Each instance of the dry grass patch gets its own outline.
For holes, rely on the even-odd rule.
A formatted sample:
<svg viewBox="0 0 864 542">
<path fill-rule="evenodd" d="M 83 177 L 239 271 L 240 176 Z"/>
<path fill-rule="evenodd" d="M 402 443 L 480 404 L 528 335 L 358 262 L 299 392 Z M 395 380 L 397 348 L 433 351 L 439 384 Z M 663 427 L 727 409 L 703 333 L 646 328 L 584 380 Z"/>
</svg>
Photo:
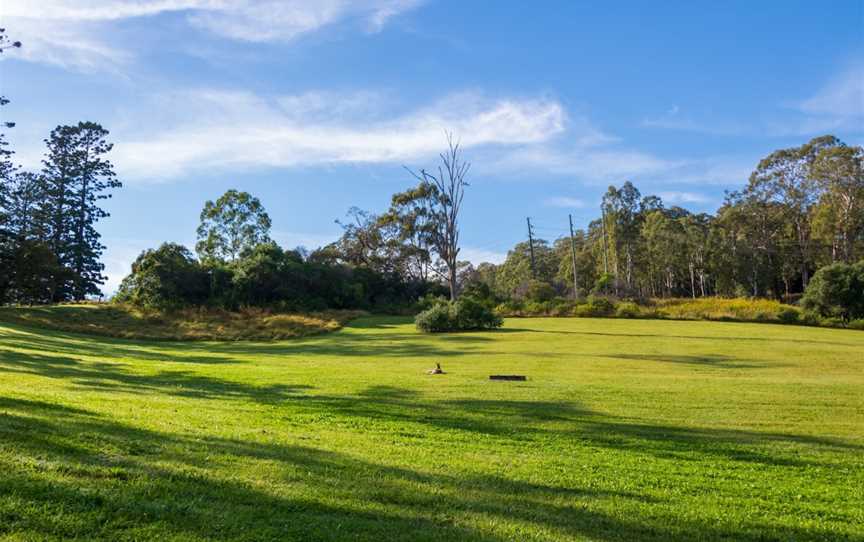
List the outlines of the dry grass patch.
<svg viewBox="0 0 864 542">
<path fill-rule="evenodd" d="M 4 322 L 67 332 L 84 333 L 111 337 L 136 339 L 177 340 L 274 340 L 309 336 L 338 330 L 348 321 L 365 313 L 361 311 L 330 311 L 306 314 L 294 314 L 276 313 L 266 310 L 249 308 L 234 312 L 216 309 L 198 308 L 167 312 L 147 311 L 126 305 L 93 303 L 60 305 L 44 307 L 9 307 L 0 309 L 0 322 Z"/>
<path fill-rule="evenodd" d="M 659 316 L 672 319 L 721 320 L 744 321 L 783 321 L 782 315 L 800 311 L 796 307 L 784 304 L 776 300 L 739 298 L 729 299 L 723 298 L 707 297 L 694 299 L 662 299 L 656 300 L 656 308 Z"/>
</svg>

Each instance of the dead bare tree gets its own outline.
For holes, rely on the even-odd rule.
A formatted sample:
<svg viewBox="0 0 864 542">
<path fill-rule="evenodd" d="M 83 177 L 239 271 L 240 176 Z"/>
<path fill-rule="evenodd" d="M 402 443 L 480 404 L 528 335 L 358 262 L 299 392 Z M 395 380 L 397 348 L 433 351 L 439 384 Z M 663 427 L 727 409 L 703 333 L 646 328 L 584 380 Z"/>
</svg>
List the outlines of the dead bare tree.
<svg viewBox="0 0 864 542">
<path fill-rule="evenodd" d="M 470 185 L 464 180 L 470 168 L 470 163 L 463 161 L 459 142 L 454 140 L 452 134 L 446 133 L 448 149 L 439 155 L 441 161 L 436 175 L 422 168 L 418 173 L 406 168 L 420 183 L 429 187 L 427 202 L 430 217 L 434 217 L 433 224 L 429 234 L 429 244 L 447 269 L 443 272 L 435 270 L 447 283 L 449 287 L 451 300 L 456 300 L 458 295 L 458 286 L 457 281 L 459 246 L 459 217 L 464 196 L 464 188 Z"/>
</svg>

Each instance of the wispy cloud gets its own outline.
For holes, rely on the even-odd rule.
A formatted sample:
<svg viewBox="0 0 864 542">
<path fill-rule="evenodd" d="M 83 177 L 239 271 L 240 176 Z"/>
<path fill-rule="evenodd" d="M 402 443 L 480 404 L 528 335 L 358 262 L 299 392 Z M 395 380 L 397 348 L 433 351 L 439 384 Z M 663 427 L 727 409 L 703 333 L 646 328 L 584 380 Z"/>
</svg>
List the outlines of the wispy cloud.
<svg viewBox="0 0 864 542">
<path fill-rule="evenodd" d="M 649 116 L 643 119 L 642 126 L 667 130 L 724 136 L 752 135 L 761 137 L 770 136 L 812 136 L 834 131 L 864 132 L 864 63 L 858 62 L 839 72 L 811 96 L 804 99 L 790 100 L 777 104 L 766 104 L 766 116 L 744 122 L 729 118 L 716 118 L 690 114 L 675 105 L 661 115 Z"/>
<path fill-rule="evenodd" d="M 502 170 L 513 170 L 525 172 L 540 172 L 562 176 L 567 176 L 591 184 L 601 184 L 623 180 L 630 177 L 652 175 L 670 171 L 684 163 L 681 161 L 664 159 L 652 154 L 618 146 L 548 145 L 534 145 L 519 148 L 501 157 L 495 168 Z"/>
<path fill-rule="evenodd" d="M 660 116 L 645 117 L 642 121 L 642 125 L 651 128 L 697 133 L 711 135 L 721 135 L 726 136 L 743 134 L 752 129 L 746 125 L 727 119 L 706 118 L 698 120 L 690 115 L 683 113 L 679 105 L 674 105 Z"/>
<path fill-rule="evenodd" d="M 769 132 L 773 135 L 815 135 L 830 132 L 849 131 L 859 133 L 864 132 L 864 62 L 859 62 L 848 67 L 836 75 L 811 96 L 802 100 L 790 102 L 785 105 L 801 114 L 797 118 L 770 123 Z"/>
<path fill-rule="evenodd" d="M 114 134 L 115 147 L 113 158 L 119 173 L 128 180 L 144 182 L 165 181 L 192 171 L 205 169 L 216 170 L 262 167 L 288 167 L 335 163 L 396 163 L 435 154 L 441 149 L 446 131 L 454 132 L 465 147 L 508 146 L 543 142 L 563 131 L 567 119 L 563 107 L 555 101 L 546 99 L 489 99 L 474 93 L 451 95 L 424 107 L 417 108 L 395 117 L 370 119 L 356 103 L 364 101 L 355 95 L 322 94 L 267 98 L 248 93 L 204 90 L 166 95 L 156 100 L 151 109 L 140 107 L 135 114 L 139 117 L 134 132 Z M 321 115 L 320 99 L 326 99 L 338 110 L 358 109 L 354 114 L 342 114 L 332 118 Z"/>
<path fill-rule="evenodd" d="M 393 17 L 422 5 L 422 0 L 35 0 L 3 0 L 2 15 L 4 23 L 15 31 L 15 38 L 25 42 L 20 58 L 87 72 L 105 69 L 114 70 L 134 57 L 133 51 L 124 49 L 121 43 L 103 41 L 92 36 L 106 35 L 107 26 L 123 20 L 170 14 L 181 16 L 191 26 L 224 38 L 252 42 L 287 42 L 326 27 L 345 22 L 360 23 L 367 32 L 378 32 Z"/>
<path fill-rule="evenodd" d="M 824 86 L 814 95 L 795 104 L 796 108 L 806 113 L 814 115 L 824 115 L 834 117 L 864 117 L 864 63 L 850 67 L 836 76 Z"/>
</svg>

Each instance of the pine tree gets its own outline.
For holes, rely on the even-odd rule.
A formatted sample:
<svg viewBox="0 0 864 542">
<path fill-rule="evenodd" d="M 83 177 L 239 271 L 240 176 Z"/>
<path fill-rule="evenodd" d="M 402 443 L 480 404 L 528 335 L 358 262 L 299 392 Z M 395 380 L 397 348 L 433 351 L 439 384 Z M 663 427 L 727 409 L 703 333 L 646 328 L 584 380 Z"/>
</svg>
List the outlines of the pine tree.
<svg viewBox="0 0 864 542">
<path fill-rule="evenodd" d="M 99 206 L 98 201 L 111 197 L 105 191 L 122 186 L 114 173 L 112 164 L 104 157 L 113 147 L 105 139 L 109 132 L 96 123 L 82 122 L 75 126 L 57 126 L 46 141 L 48 148 L 42 176 L 46 200 L 47 242 L 62 266 L 71 272 L 71 281 L 55 281 L 51 297 L 56 301 L 70 298 L 78 300 L 101 293 L 98 286 L 105 281 L 101 273 L 105 266 L 98 260 L 105 247 L 99 242 L 100 236 L 94 224 L 109 214 Z"/>
<path fill-rule="evenodd" d="M 0 130 L 0 304 L 5 301 L 6 293 L 11 280 L 11 260 L 14 247 L 12 241 L 13 237 L 9 224 L 11 214 L 9 210 L 9 200 L 16 168 L 11 159 L 13 152 L 7 148 L 9 143 L 5 140 L 5 134 Z M 10 48 L 21 48 L 21 43 L 17 41 L 10 41 L 4 28 L 0 28 L 0 54 Z M 0 125 L 3 129 L 15 127 L 13 122 L 3 121 Z M 0 107 L 5 106 L 10 101 L 0 94 Z"/>
</svg>

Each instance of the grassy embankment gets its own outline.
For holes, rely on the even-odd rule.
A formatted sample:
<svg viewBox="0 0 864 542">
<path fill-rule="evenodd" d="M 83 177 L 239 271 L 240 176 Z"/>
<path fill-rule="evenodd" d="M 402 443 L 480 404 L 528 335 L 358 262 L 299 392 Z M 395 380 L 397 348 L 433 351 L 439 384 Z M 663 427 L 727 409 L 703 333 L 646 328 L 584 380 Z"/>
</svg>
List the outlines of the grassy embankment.
<svg viewBox="0 0 864 542">
<path fill-rule="evenodd" d="M 359 318 L 339 332 L 283 342 L 154 342 L 90 337 L 0 323 L 0 539 L 21 540 L 580 540 L 863 540 L 864 528 L 864 333 L 844 330 L 734 323 L 580 318 L 508 320 L 502 331 L 434 336 L 417 334 L 409 318 Z M 528 382 L 490 382 L 490 373 L 526 373 Z M 439 361 L 448 374 L 430 377 L 423 372 Z"/>
<path fill-rule="evenodd" d="M 275 340 L 302 337 L 338 330 L 349 320 L 365 313 L 359 311 L 331 311 L 309 314 L 281 314 L 258 309 L 246 309 L 236 312 L 211 309 L 188 309 L 169 312 L 144 311 L 131 306 L 116 304 L 93 303 L 24 308 L 6 307 L 0 309 L 0 323 L 18 324 L 65 332 L 82 333 L 119 338 L 158 340 Z"/>
</svg>

